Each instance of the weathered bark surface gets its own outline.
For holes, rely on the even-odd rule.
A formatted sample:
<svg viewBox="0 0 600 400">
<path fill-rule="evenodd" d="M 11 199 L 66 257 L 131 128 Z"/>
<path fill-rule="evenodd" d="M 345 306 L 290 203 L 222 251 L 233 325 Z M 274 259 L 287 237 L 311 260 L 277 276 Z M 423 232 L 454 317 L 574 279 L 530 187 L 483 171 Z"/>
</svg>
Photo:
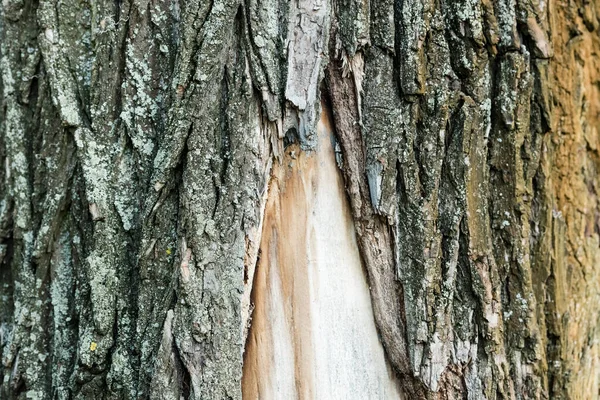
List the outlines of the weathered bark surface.
<svg viewBox="0 0 600 400">
<path fill-rule="evenodd" d="M 274 239 L 272 227 L 293 233 L 272 208 L 276 198 L 304 225 L 308 202 L 285 192 L 289 186 L 268 184 L 293 172 L 290 151 L 295 151 L 314 177 L 326 171 L 315 160 L 331 149 L 319 144 L 318 124 L 323 122 L 322 103 L 332 110 L 336 154 L 348 198 L 336 197 L 351 220 L 371 296 L 372 316 L 391 376 L 377 376 L 382 384 L 368 393 L 372 398 L 493 399 L 595 398 L 600 391 L 600 206 L 598 202 L 600 158 L 600 2 L 593 0 L 553 1 L 523 0 L 320 0 L 106 1 L 4 0 L 0 5 L 0 182 L 0 293 L 1 399 L 71 399 L 235 399 L 256 397 L 256 387 L 267 387 L 254 356 L 268 357 L 279 336 L 269 335 L 271 312 L 258 301 L 274 293 L 267 273 L 279 265 L 297 265 L 314 244 Z M 292 367 L 307 372 L 311 361 L 328 359 L 304 350 Z M 309 379 L 294 383 L 311 399 L 322 387 Z M 302 270 L 283 269 L 302 286 Z M 261 252 L 277 248 L 277 261 Z M 295 292 L 292 302 L 310 300 Z"/>
</svg>

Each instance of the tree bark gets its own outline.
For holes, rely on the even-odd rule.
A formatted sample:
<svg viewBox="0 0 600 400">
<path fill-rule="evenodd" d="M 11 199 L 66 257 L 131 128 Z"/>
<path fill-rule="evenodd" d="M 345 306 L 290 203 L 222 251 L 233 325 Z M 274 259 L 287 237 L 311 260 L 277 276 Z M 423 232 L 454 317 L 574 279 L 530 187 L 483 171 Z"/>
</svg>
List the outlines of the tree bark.
<svg viewBox="0 0 600 400">
<path fill-rule="evenodd" d="M 480 0 L 228 0 L 108 1 L 4 0 L 0 6 L 0 279 L 1 398 L 12 399 L 316 399 L 539 399 L 596 398 L 600 392 L 600 200 L 600 46 L 598 1 Z"/>
</svg>

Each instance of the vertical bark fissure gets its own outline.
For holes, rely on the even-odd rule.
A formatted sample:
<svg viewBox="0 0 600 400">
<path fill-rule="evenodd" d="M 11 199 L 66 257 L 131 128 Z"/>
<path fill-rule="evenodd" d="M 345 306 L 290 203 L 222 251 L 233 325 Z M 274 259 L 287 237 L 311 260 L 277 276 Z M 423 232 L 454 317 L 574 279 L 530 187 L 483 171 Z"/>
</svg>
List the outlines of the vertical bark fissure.
<svg viewBox="0 0 600 400">
<path fill-rule="evenodd" d="M 598 2 L 487 1 L 342 0 L 288 2 L 276 0 L 157 1 L 153 0 L 60 2 L 53 0 L 5 0 L 0 6 L 0 163 L 0 345 L 2 349 L 1 398 L 240 398 L 243 361 L 252 309 L 259 298 L 249 294 L 258 272 L 271 170 L 285 168 L 284 135 L 299 136 L 298 157 L 321 152 L 316 132 L 322 114 L 321 81 L 326 75 L 349 209 L 370 288 L 373 316 L 386 356 L 407 396 L 418 398 L 572 398 L 594 395 L 598 389 L 597 301 L 598 225 L 598 47 Z"/>
</svg>

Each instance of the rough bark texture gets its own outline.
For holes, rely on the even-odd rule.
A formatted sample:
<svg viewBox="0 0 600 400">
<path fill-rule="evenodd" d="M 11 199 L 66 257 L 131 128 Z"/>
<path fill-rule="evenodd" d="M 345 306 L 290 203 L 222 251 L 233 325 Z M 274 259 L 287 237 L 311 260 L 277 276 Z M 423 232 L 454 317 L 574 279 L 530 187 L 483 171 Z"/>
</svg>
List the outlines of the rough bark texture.
<svg viewBox="0 0 600 400">
<path fill-rule="evenodd" d="M 291 152 L 321 152 L 317 130 L 323 104 L 332 109 L 335 146 L 359 249 L 369 285 L 374 319 L 385 354 L 406 399 L 465 399 L 594 398 L 600 394 L 600 214 L 598 173 L 600 169 L 600 2 L 596 0 L 294 0 L 116 0 L 3 0 L 0 6 L 0 326 L 1 399 L 240 399 L 246 342 L 260 334 L 252 324 L 254 281 L 259 282 L 263 231 L 274 224 L 262 225 L 275 178 L 285 175 Z M 261 374 L 245 365 L 244 381 Z M 243 385 L 247 399 L 257 393 Z"/>
</svg>

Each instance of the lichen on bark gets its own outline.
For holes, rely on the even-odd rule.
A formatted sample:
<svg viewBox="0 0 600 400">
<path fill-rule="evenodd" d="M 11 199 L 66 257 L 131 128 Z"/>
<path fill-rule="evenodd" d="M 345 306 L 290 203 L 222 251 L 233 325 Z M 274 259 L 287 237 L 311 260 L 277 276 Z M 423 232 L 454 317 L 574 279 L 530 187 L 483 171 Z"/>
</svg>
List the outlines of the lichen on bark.
<svg viewBox="0 0 600 400">
<path fill-rule="evenodd" d="M 6 0 L 0 5 L 0 342 L 2 353 L 1 399 L 242 398 L 241 380 L 245 343 L 251 324 L 253 270 L 259 265 L 262 222 L 272 164 L 283 161 L 284 146 L 297 143 L 304 152 L 319 152 L 315 131 L 323 103 L 332 108 L 338 157 L 360 250 L 370 287 L 374 318 L 388 360 L 408 398 L 583 398 L 598 393 L 598 272 L 599 248 L 598 205 L 599 1 L 570 2 L 462 0 L 453 1 L 379 0 L 268 1 L 86 0 L 77 2 Z"/>
</svg>

